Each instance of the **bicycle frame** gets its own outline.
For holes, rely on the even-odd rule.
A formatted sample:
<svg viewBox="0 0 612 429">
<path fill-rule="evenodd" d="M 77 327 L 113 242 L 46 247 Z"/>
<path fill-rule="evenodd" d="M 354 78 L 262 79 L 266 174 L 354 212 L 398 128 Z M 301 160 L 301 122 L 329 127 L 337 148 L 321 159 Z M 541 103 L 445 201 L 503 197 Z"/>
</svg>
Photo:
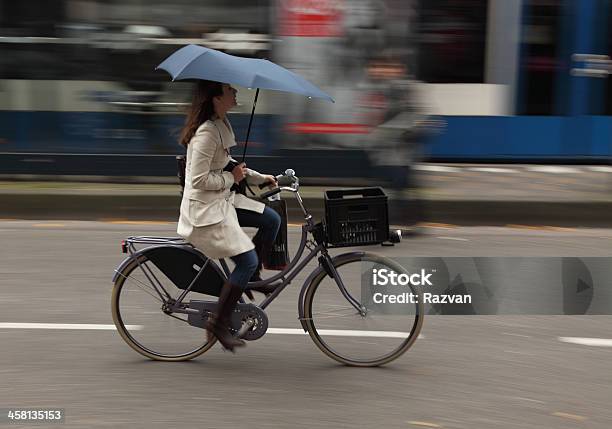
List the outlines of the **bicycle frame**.
<svg viewBox="0 0 612 429">
<path fill-rule="evenodd" d="M 184 240 L 180 238 L 148 237 L 129 237 L 126 241 L 126 245 L 131 255 L 129 259 L 123 262 L 135 259 L 138 265 L 157 293 L 164 304 L 164 311 L 171 313 L 198 313 L 198 310 L 186 308 L 183 300 L 197 282 L 210 260 L 204 255 Z M 299 317 L 305 330 L 303 319 L 302 298 L 307 287 L 316 276 L 324 270 L 333 278 L 342 294 L 357 311 L 363 315 L 366 309 L 349 293 L 334 266 L 334 259 L 347 255 L 352 255 L 353 253 L 343 254 L 332 259 L 328 253 L 321 224 L 314 224 L 312 217 L 303 205 L 303 201 L 297 189 L 292 187 L 284 187 L 280 189 L 294 192 L 304 215 L 305 223 L 302 227 L 300 245 L 294 257 L 284 270 L 269 278 L 261 281 L 248 283 L 246 290 L 259 286 L 263 286 L 281 280 L 280 285 L 258 305 L 263 311 L 282 292 L 305 267 L 308 263 L 320 253 L 319 262 L 319 267 L 311 273 L 304 284 L 300 293 L 299 312 Z M 138 259 L 139 253 L 151 248 L 149 247 L 137 252 L 134 243 L 149 244 L 155 244 L 175 246 L 197 253 L 203 257 L 204 263 L 187 288 L 174 300 L 163 287 L 149 268 L 140 263 Z M 227 279 L 230 274 L 229 266 L 223 258 L 218 261 Z M 306 247 L 311 251 L 302 259 Z M 120 275 L 121 266 L 115 272 Z M 309 233 L 313 235 L 313 240 L 308 237 Z"/>
</svg>

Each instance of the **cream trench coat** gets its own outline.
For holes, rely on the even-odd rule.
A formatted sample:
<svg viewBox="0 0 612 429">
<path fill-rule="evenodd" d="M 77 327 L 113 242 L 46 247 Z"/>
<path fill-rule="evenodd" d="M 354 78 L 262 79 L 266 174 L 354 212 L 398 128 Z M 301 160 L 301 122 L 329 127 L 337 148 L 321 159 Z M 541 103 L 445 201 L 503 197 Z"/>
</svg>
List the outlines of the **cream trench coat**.
<svg viewBox="0 0 612 429">
<path fill-rule="evenodd" d="M 230 160 L 229 148 L 236 145 L 234 133 L 228 120 L 215 119 L 206 121 L 198 128 L 187 149 L 184 192 L 181 203 L 177 233 L 203 252 L 207 257 L 215 259 L 233 256 L 252 250 L 255 246 L 239 224 L 235 208 L 239 208 L 262 213 L 266 205 L 230 190 L 235 181 L 232 172 L 222 171 Z M 247 169 L 247 183 L 257 185 L 265 183 L 265 176 L 251 169 Z"/>
</svg>

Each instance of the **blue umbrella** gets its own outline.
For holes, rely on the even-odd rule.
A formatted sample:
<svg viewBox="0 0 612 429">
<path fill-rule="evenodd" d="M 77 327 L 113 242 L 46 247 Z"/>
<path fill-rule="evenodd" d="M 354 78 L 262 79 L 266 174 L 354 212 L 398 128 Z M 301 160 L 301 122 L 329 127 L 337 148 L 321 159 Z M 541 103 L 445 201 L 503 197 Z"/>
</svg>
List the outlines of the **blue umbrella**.
<svg viewBox="0 0 612 429">
<path fill-rule="evenodd" d="M 284 91 L 328 100 L 334 102 L 333 98 L 300 76 L 268 60 L 239 57 L 197 45 L 187 45 L 172 54 L 156 68 L 166 70 L 171 76 L 173 80 L 194 79 L 201 79 L 239 85 L 243 87 Z"/>
<path fill-rule="evenodd" d="M 252 112 L 248 127 L 243 158 L 244 159 L 259 90 L 264 89 L 283 91 L 299 94 L 310 97 L 321 98 L 333 102 L 333 98 L 300 76 L 268 60 L 239 57 L 197 45 L 187 45 L 176 51 L 155 68 L 162 69 L 168 72 L 173 80 L 198 79 L 215 81 L 257 89 Z"/>
</svg>

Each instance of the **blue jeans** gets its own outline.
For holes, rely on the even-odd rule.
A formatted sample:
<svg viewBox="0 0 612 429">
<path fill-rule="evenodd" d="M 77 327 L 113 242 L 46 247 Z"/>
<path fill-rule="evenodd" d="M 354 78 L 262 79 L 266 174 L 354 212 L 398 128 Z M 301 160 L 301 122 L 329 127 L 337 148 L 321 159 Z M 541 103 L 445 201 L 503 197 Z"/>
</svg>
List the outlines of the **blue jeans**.
<svg viewBox="0 0 612 429">
<path fill-rule="evenodd" d="M 281 223 L 281 219 L 277 212 L 265 206 L 264 212 L 260 214 L 252 211 L 241 209 L 236 209 L 238 220 L 241 226 L 260 228 L 256 234 L 265 243 L 272 243 L 276 238 Z M 244 289 L 258 267 L 258 258 L 255 250 L 251 250 L 230 258 L 236 265 L 230 276 L 229 281 L 232 284 L 237 285 Z"/>
<path fill-rule="evenodd" d="M 230 284 L 240 286 L 244 290 L 258 266 L 258 259 L 255 250 L 251 250 L 230 258 L 235 263 L 235 267 L 230 276 L 229 281 Z"/>
<path fill-rule="evenodd" d="M 262 242 L 271 244 L 275 240 L 281 224 L 281 218 L 279 214 L 271 208 L 266 206 L 263 213 L 260 214 L 253 211 L 242 209 L 236 209 L 238 220 L 241 226 L 258 228 L 256 235 Z"/>
</svg>

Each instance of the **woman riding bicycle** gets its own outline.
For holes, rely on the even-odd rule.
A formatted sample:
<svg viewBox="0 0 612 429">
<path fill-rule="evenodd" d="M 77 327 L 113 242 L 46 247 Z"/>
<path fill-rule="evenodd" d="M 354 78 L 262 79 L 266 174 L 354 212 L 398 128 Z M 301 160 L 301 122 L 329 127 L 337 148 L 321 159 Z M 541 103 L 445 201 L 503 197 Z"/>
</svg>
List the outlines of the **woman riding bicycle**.
<svg viewBox="0 0 612 429">
<path fill-rule="evenodd" d="M 212 318 L 207 327 L 210 341 L 214 335 L 226 349 L 233 351 L 234 347 L 245 345 L 244 341 L 233 337 L 229 329 L 230 317 L 248 282 L 261 280 L 262 258 L 270 249 L 279 230 L 281 219 L 276 212 L 263 204 L 234 191 L 234 185 L 245 179 L 249 184 L 258 185 L 266 183 L 276 184 L 275 176 L 262 174 L 246 167 L 245 163 L 238 163 L 231 158 L 229 149 L 236 145 L 235 137 L 226 113 L 236 105 L 236 89 L 227 84 L 211 81 L 199 80 L 196 85 L 193 98 L 179 142 L 187 148 L 185 176 L 185 186 L 181 204 L 177 232 L 207 256 L 216 259 L 230 257 L 235 264 L 235 268 L 222 288 L 219 298 L 216 317 Z M 257 227 L 258 231 L 251 241 L 240 226 Z M 272 292 L 274 285 L 252 290 L 266 293 Z"/>
</svg>

